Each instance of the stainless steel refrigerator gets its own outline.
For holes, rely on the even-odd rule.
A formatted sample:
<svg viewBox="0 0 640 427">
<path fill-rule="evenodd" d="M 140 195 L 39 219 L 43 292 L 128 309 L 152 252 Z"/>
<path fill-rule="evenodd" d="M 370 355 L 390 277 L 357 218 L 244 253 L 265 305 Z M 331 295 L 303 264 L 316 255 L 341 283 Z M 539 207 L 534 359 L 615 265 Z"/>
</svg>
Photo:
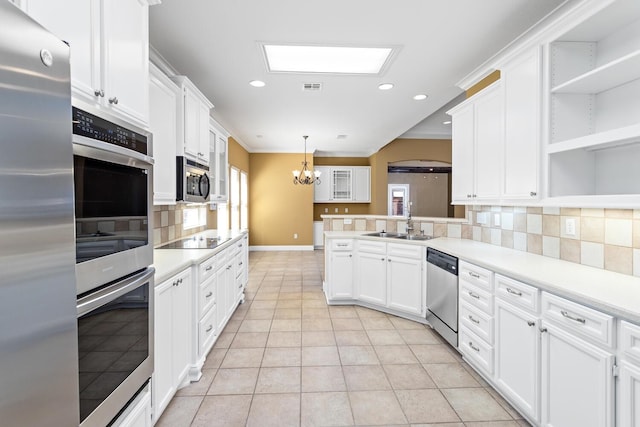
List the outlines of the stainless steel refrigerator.
<svg viewBox="0 0 640 427">
<path fill-rule="evenodd" d="M 0 0 L 0 425 L 9 427 L 54 426 L 58 427 L 77 426 L 79 422 L 74 220 L 69 59 L 69 48 L 6 0 Z"/>
</svg>

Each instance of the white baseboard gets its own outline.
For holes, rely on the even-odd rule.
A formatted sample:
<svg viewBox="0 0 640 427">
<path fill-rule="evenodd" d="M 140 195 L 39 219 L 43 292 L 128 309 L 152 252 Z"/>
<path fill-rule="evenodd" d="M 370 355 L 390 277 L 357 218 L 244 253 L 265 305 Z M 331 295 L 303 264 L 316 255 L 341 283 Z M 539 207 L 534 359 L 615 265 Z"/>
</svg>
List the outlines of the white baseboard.
<svg viewBox="0 0 640 427">
<path fill-rule="evenodd" d="M 313 251 L 314 249 L 313 245 L 296 245 L 286 246 L 284 245 L 280 246 L 276 245 L 271 245 L 255 246 L 249 246 L 249 251 Z"/>
</svg>

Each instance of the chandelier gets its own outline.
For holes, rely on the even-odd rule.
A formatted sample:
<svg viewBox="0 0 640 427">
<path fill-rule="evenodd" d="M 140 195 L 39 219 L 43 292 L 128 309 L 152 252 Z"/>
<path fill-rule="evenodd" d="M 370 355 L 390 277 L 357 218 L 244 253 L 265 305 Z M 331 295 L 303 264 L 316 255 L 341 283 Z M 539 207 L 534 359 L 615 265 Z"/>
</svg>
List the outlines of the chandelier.
<svg viewBox="0 0 640 427">
<path fill-rule="evenodd" d="M 300 164 L 302 164 L 302 170 L 292 170 L 294 184 L 310 185 L 314 183 L 320 184 L 320 178 L 321 172 L 316 170 L 309 169 L 308 164 L 306 157 L 306 143 L 308 136 L 303 136 L 304 140 L 304 161 Z"/>
</svg>

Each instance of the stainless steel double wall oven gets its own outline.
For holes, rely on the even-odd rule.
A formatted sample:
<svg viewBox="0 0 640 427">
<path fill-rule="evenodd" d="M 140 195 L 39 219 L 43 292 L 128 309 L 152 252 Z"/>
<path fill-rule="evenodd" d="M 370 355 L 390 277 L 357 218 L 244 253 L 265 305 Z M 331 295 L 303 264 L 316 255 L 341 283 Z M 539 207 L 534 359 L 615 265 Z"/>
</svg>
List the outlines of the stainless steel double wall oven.
<svg viewBox="0 0 640 427">
<path fill-rule="evenodd" d="M 108 425 L 147 382 L 153 371 L 153 269 L 152 181 L 151 137 L 149 133 L 74 100 L 72 111 L 73 118 L 74 195 L 75 199 L 76 257 L 80 415 L 81 427 Z"/>
</svg>

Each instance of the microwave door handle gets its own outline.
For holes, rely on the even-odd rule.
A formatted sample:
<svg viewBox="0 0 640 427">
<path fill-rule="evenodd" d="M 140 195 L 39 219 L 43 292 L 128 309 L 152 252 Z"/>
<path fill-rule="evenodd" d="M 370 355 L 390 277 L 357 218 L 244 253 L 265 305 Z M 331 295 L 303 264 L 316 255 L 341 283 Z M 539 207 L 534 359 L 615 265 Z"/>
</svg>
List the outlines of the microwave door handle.
<svg viewBox="0 0 640 427">
<path fill-rule="evenodd" d="M 77 315 L 79 317 L 127 293 L 150 281 L 155 273 L 155 269 L 151 267 L 141 273 L 125 279 L 78 300 L 77 305 Z"/>
<path fill-rule="evenodd" d="M 199 189 L 200 193 L 204 199 L 207 199 L 209 195 L 210 191 L 210 181 L 206 173 L 204 173 L 201 177 L 199 183 Z M 203 180 L 205 183 L 206 181 L 206 194 L 203 194 L 202 187 Z"/>
</svg>

